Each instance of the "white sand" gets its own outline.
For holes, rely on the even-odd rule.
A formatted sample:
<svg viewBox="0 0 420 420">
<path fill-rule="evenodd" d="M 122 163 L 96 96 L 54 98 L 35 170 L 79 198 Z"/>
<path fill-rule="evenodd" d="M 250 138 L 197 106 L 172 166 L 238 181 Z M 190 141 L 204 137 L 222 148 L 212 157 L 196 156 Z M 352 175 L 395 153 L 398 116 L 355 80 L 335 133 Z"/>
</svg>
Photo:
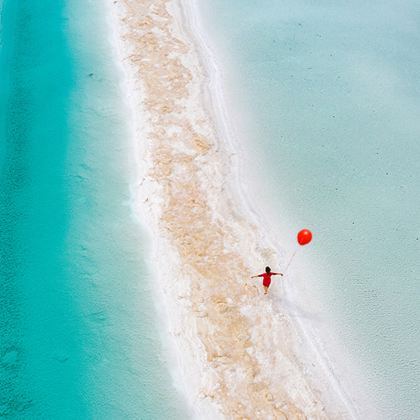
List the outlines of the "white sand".
<svg viewBox="0 0 420 420">
<path fill-rule="evenodd" d="M 134 189 L 135 211 L 141 221 L 150 231 L 153 243 L 152 268 L 154 273 L 159 273 L 158 305 L 166 308 L 168 334 L 172 337 L 176 356 L 174 375 L 175 381 L 185 394 L 195 418 L 279 419 L 284 418 L 352 418 L 351 410 L 332 374 L 303 332 L 282 306 L 279 292 L 264 296 L 259 281 L 249 279 L 250 275 L 261 272 L 266 265 L 281 267 L 281 255 L 270 241 L 258 215 L 249 206 L 234 155 L 237 151 L 228 127 L 216 62 L 205 46 L 192 2 L 169 0 L 119 0 L 111 3 L 116 45 L 125 73 L 134 129 L 135 150 L 138 158 L 139 180 Z M 274 282 L 288 281 L 277 277 Z"/>
</svg>

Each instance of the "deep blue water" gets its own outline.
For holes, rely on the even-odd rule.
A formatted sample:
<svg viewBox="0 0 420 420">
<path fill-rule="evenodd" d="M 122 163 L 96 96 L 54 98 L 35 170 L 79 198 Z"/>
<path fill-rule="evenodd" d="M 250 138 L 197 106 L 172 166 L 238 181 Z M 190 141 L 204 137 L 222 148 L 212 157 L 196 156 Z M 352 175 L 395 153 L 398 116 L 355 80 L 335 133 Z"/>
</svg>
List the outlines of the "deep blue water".
<svg viewBox="0 0 420 420">
<path fill-rule="evenodd" d="M 125 116 L 126 111 L 119 83 L 121 76 L 115 67 L 108 39 L 103 4 L 78 0 L 45 0 L 41 2 L 26 0 L 4 0 L 1 4 L 0 92 L 0 417 L 13 418 L 78 419 L 89 418 L 108 419 L 123 418 L 140 419 L 185 418 L 182 400 L 171 384 L 168 363 L 159 335 L 159 324 L 153 304 L 150 277 L 145 262 L 148 251 L 148 239 L 133 218 L 130 205 L 129 185 L 134 179 L 132 146 Z"/>
<path fill-rule="evenodd" d="M 242 0 L 234 1 L 213 0 L 201 3 L 205 27 L 210 37 L 210 43 L 221 64 L 224 87 L 228 93 L 228 110 L 239 140 L 249 152 L 244 160 L 247 172 L 243 182 L 253 178 L 257 187 L 252 198 L 258 210 L 270 220 L 274 238 L 278 238 L 279 246 L 293 251 L 296 231 L 305 226 L 314 230 L 314 240 L 311 246 L 301 251 L 294 264 L 299 291 L 306 298 L 297 303 L 308 313 L 313 312 L 312 323 L 326 339 L 327 351 L 342 346 L 366 381 L 360 418 L 420 418 L 420 212 L 420 165 L 420 72 L 420 7 L 418 1 L 408 0 L 398 2 L 385 0 L 365 2 Z M 348 360 L 340 360 L 337 354 L 337 372 L 347 375 L 347 385 L 357 383 L 356 372 L 345 372 Z"/>
</svg>

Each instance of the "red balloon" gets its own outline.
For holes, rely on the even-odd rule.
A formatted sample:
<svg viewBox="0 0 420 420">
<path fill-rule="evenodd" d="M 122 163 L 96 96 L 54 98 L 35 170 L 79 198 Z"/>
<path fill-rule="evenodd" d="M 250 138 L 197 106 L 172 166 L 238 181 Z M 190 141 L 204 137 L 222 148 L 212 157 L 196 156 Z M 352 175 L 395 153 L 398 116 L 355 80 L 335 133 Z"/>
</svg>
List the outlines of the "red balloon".
<svg viewBox="0 0 420 420">
<path fill-rule="evenodd" d="M 299 231 L 297 235 L 297 240 L 300 245 L 303 246 L 311 242 L 312 238 L 312 233 L 308 229 L 304 229 L 300 231 Z"/>
</svg>

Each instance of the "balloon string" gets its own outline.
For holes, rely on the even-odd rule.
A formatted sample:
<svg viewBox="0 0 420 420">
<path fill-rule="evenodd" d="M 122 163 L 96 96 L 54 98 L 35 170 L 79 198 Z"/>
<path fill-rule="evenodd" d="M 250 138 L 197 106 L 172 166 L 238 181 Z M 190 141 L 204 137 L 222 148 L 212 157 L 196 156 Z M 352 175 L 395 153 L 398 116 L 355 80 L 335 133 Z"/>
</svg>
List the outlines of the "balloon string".
<svg viewBox="0 0 420 420">
<path fill-rule="evenodd" d="M 283 275 L 284 274 L 286 273 L 294 258 L 297 253 L 298 249 L 297 247 L 294 252 L 289 260 L 289 261 L 284 270 L 284 271 Z"/>
</svg>

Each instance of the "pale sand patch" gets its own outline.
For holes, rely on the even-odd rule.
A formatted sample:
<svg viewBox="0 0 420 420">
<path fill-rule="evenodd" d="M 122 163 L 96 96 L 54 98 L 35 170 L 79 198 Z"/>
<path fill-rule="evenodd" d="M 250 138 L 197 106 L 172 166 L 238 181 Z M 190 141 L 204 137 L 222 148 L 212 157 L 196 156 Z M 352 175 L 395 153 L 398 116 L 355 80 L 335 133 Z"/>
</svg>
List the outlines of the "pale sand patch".
<svg viewBox="0 0 420 420">
<path fill-rule="evenodd" d="M 153 232 L 155 272 L 159 271 L 164 300 L 170 316 L 169 325 L 179 352 L 179 369 L 196 417 L 213 419 L 219 417 L 240 419 L 325 418 L 347 418 L 342 408 L 327 407 L 323 389 L 313 381 L 297 352 L 302 340 L 287 314 L 274 307 L 271 298 L 261 296 L 261 291 L 249 277 L 267 264 L 280 267 L 277 252 L 263 241 L 261 231 L 256 225 L 231 182 L 232 163 L 228 148 L 218 137 L 204 99 L 206 75 L 201 65 L 196 47 L 186 34 L 179 3 L 172 0 L 119 0 L 113 3 L 118 16 L 119 50 L 128 75 L 137 126 L 136 139 L 141 154 L 139 163 L 142 174 L 137 191 L 137 210 Z"/>
</svg>

